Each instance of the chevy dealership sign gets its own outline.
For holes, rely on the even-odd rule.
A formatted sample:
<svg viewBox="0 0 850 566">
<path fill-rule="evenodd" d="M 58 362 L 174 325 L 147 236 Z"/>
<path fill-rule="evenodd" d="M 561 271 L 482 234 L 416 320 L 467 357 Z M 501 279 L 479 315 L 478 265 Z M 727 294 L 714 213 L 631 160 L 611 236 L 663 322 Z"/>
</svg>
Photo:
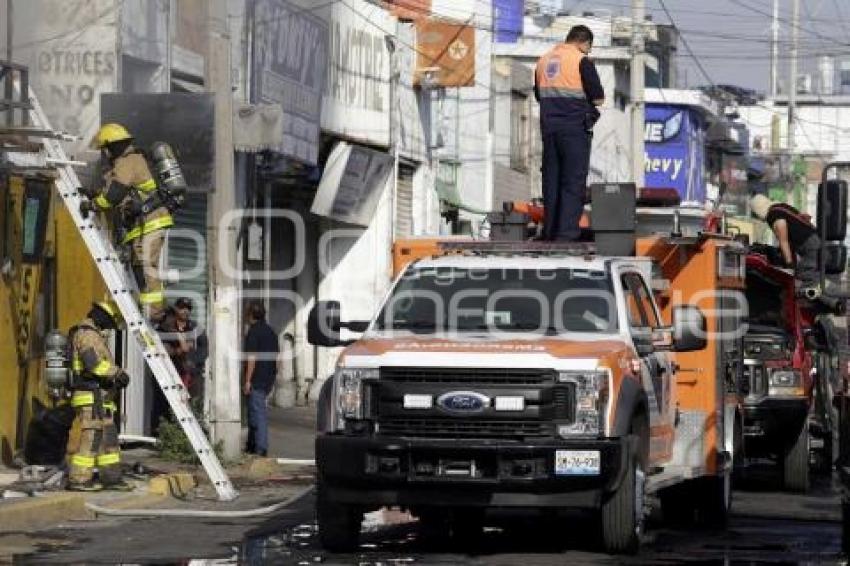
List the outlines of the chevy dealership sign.
<svg viewBox="0 0 850 566">
<path fill-rule="evenodd" d="M 646 108 L 645 135 L 645 186 L 657 188 L 675 188 L 684 202 L 703 204 L 706 196 L 704 168 L 705 124 L 698 114 L 683 106 L 656 104 L 648 104 Z"/>
</svg>

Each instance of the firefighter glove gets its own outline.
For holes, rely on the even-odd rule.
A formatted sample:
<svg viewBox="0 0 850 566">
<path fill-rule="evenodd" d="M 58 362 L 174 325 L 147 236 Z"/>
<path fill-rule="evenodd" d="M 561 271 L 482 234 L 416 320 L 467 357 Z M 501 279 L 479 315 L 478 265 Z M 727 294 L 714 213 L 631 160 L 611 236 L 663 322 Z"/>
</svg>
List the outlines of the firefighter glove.
<svg viewBox="0 0 850 566">
<path fill-rule="evenodd" d="M 113 379 L 115 385 L 118 389 L 122 389 L 126 388 L 129 384 L 130 380 L 130 376 L 122 369 L 117 373 Z"/>
</svg>

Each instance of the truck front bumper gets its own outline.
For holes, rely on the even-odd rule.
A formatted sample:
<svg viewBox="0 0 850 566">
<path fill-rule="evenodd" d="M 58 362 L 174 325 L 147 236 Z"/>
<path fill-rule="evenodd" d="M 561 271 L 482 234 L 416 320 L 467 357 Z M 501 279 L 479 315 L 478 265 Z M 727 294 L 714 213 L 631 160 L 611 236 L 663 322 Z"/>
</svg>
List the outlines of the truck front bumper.
<svg viewBox="0 0 850 566">
<path fill-rule="evenodd" d="M 745 400 L 744 407 L 744 429 L 747 455 L 752 456 L 780 454 L 793 445 L 806 421 L 809 410 L 809 401 L 807 397 L 764 397 L 757 400 Z"/>
<path fill-rule="evenodd" d="M 548 508 L 598 508 L 603 495 L 618 488 L 624 477 L 630 452 L 627 439 L 598 439 L 558 441 L 530 444 L 380 437 L 357 437 L 330 434 L 317 437 L 316 450 L 320 494 L 332 501 L 369 507 L 397 506 Z M 560 475 L 555 473 L 555 455 L 557 450 L 600 451 L 599 473 L 591 475 Z"/>
</svg>

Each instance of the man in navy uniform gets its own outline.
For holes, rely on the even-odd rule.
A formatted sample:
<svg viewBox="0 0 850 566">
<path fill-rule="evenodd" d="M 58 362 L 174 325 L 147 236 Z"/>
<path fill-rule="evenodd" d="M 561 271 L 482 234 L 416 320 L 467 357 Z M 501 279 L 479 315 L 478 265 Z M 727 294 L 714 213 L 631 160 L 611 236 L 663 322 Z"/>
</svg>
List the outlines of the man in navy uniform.
<svg viewBox="0 0 850 566">
<path fill-rule="evenodd" d="M 572 241 L 578 239 L 580 232 L 579 223 L 583 209 L 592 140 L 592 128 L 599 116 L 597 108 L 604 103 L 604 93 L 595 66 L 587 56 L 593 45 L 593 32 L 585 26 L 578 25 L 571 28 L 564 43 L 556 45 L 538 60 L 535 75 L 535 96 L 540 105 L 540 121 L 543 143 L 542 188 L 544 204 L 544 218 L 543 239 L 555 241 Z"/>
</svg>

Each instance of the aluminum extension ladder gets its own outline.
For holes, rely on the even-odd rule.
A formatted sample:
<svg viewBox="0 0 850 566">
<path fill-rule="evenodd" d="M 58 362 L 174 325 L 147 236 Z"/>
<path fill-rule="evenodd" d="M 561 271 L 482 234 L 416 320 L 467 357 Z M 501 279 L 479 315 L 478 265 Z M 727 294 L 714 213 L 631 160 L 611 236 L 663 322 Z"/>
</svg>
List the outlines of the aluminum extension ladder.
<svg viewBox="0 0 850 566">
<path fill-rule="evenodd" d="M 192 445 L 221 501 L 234 500 L 238 495 L 190 407 L 188 394 L 158 334 L 142 315 L 134 297 L 136 286 L 127 269 L 121 261 L 110 240 L 105 237 L 98 223 L 93 220 L 97 215 L 92 213 L 85 219 L 80 212 L 80 204 L 86 198 L 77 191 L 81 184 L 72 166 L 80 164 L 69 161 L 60 141 L 63 135 L 41 135 L 42 145 L 46 154 L 46 162 L 58 172 L 56 187 L 99 270 L 112 298 L 117 304 L 125 320 L 128 332 L 137 342 L 146 362 L 169 403 L 178 421 Z M 42 131 L 52 132 L 50 125 L 36 97 L 30 92 L 30 124 Z"/>
</svg>

